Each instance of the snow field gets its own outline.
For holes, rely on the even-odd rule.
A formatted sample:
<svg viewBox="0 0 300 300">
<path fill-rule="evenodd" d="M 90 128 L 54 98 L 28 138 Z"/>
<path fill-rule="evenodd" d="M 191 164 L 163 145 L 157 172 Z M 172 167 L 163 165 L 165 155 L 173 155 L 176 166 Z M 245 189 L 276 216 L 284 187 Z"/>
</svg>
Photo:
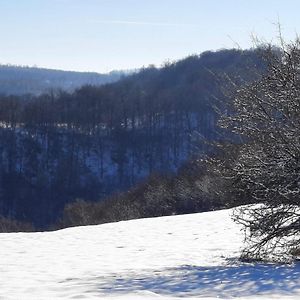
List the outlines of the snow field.
<svg viewBox="0 0 300 300">
<path fill-rule="evenodd" d="M 231 210 L 222 210 L 213 212 L 136 220 L 93 226 L 70 228 L 54 232 L 36 233 L 14 233 L 0 234 L 0 299 L 109 299 L 178 299 L 183 297 L 189 299 L 237 298 L 242 299 L 300 299 L 300 266 L 242 264 L 237 261 L 243 241 L 243 234 L 240 229 L 230 218 Z"/>
</svg>

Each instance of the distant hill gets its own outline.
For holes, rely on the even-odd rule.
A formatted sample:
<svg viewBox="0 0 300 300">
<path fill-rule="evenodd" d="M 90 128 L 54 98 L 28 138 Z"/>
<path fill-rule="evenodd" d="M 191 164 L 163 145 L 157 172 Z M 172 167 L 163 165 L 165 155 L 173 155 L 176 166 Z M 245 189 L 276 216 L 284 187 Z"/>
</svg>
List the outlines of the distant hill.
<svg viewBox="0 0 300 300">
<path fill-rule="evenodd" d="M 191 56 L 179 61 L 167 64 L 161 68 L 150 67 L 143 69 L 116 82 L 96 87 L 92 86 L 84 86 L 71 93 L 66 92 L 46 94 L 34 97 L 16 96 L 0 96 L 0 215 L 14 219 L 31 223 L 42 229 L 56 222 L 61 216 L 66 204 L 79 199 L 95 202 L 119 191 L 124 191 L 152 174 L 159 173 L 165 175 L 174 174 L 189 158 L 211 151 L 209 141 L 220 139 L 222 134 L 216 125 L 219 116 L 218 111 L 225 111 L 228 94 L 228 78 L 238 86 L 252 81 L 265 72 L 263 62 L 255 49 L 245 51 L 231 49 Z M 161 198 L 161 184 L 158 189 L 153 189 L 150 196 L 145 196 L 151 215 L 157 215 L 156 202 L 148 200 Z M 190 212 L 188 203 L 182 209 L 177 207 L 175 213 Z M 167 196 L 165 203 L 170 203 L 171 196 Z"/>
<path fill-rule="evenodd" d="M 97 86 L 117 81 L 128 72 L 124 71 L 113 71 L 107 74 L 101 74 L 93 72 L 79 72 L 55 70 L 33 67 L 28 67 L 5 65 L 0 65 L 0 94 L 9 95 L 16 95 L 31 94 L 38 95 L 53 89 L 61 89 L 70 92 L 84 85 L 93 85 Z"/>
</svg>

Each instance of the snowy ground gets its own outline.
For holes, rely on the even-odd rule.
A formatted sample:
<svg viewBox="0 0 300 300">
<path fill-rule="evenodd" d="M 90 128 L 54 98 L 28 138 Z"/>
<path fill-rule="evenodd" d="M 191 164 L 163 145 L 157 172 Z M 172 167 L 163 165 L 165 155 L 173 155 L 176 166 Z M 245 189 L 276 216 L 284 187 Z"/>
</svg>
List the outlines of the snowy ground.
<svg viewBox="0 0 300 300">
<path fill-rule="evenodd" d="M 244 237 L 238 227 L 230 218 L 230 209 L 207 213 L 138 220 L 95 226 L 71 228 L 55 232 L 39 233 L 0 234 L 0 299 L 106 299 L 178 299 L 183 297 L 188 299 L 217 298 L 267 299 L 273 298 L 282 299 L 300 299 L 300 266 L 239 264 L 236 260 Z"/>
</svg>

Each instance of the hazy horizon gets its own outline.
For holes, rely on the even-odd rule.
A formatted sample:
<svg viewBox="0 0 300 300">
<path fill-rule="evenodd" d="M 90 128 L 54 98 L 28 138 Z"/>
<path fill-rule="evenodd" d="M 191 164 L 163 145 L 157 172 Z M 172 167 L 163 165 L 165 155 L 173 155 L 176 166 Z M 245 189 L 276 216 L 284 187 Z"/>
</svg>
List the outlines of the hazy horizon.
<svg viewBox="0 0 300 300">
<path fill-rule="evenodd" d="M 257 1 L 233 0 L 224 1 L 184 0 L 145 1 L 137 0 L 28 0 L 24 1 L 14 0 L 0 0 L 0 8 L 3 14 L 0 23 L 0 32 L 2 39 L 2 46 L 0 50 L 0 63 L 51 69 L 87 72 L 107 73 L 114 70 L 126 70 L 137 69 L 150 64 L 160 66 L 166 61 L 179 59 L 208 50 L 217 50 L 225 48 L 234 48 L 238 45 L 243 49 L 252 47 L 251 34 L 257 35 L 269 41 L 276 39 L 277 31 L 275 23 L 280 20 L 283 36 L 288 40 L 293 39 L 300 25 L 300 21 L 297 14 L 300 3 L 295 0 L 280 1 L 276 0 Z"/>
</svg>

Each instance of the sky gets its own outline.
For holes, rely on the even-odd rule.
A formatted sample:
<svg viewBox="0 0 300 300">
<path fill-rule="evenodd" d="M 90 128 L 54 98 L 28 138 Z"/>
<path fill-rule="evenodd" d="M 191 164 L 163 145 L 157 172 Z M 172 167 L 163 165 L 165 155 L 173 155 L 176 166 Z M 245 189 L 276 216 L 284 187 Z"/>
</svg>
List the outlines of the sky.
<svg viewBox="0 0 300 300">
<path fill-rule="evenodd" d="M 237 47 L 246 48 L 253 46 L 252 35 L 257 36 L 268 41 L 274 41 L 278 35 L 278 20 L 280 21 L 283 35 L 287 41 L 293 40 L 300 29 L 300 20 L 299 16 L 300 0 L 112 0 L 0 0 L 0 9 L 1 13 L 0 24 L 0 63 L 34 66 L 68 70 L 85 71 L 94 71 L 104 73 L 114 70 L 139 68 L 151 64 L 159 66 L 167 61 L 180 59 L 193 54 L 199 54 L 203 51 Z"/>
</svg>

